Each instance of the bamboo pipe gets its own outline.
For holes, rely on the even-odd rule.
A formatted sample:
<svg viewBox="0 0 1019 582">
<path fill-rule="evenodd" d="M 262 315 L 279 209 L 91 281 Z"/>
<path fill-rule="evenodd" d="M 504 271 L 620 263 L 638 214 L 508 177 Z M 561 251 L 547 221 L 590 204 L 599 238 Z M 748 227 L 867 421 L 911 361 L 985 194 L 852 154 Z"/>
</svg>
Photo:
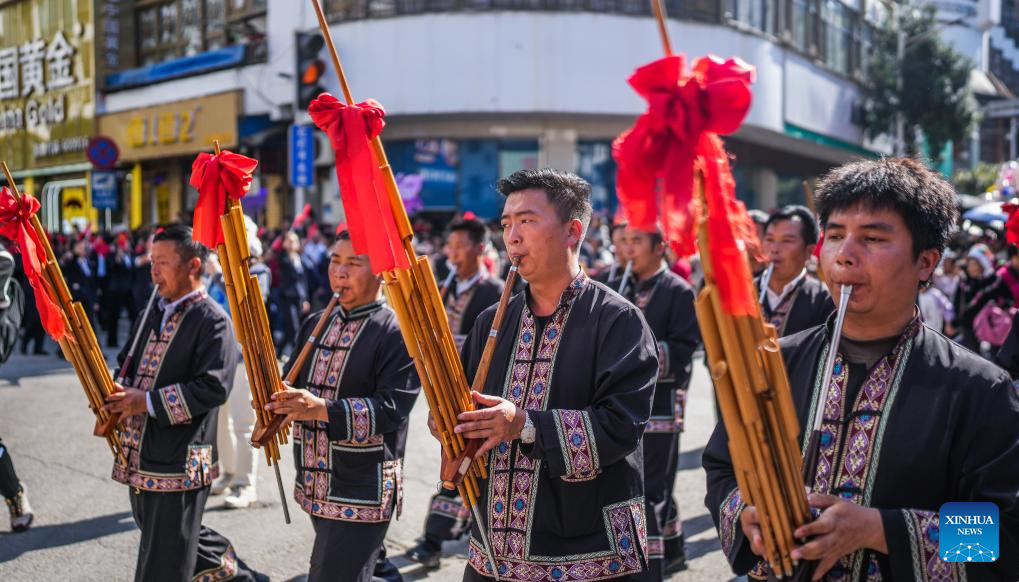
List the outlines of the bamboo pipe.
<svg viewBox="0 0 1019 582">
<path fill-rule="evenodd" d="M 371 139 L 371 143 L 393 211 L 393 220 L 402 240 L 408 259 L 416 256 L 412 243 L 413 233 L 409 220 L 397 187 L 394 174 L 389 164 L 380 138 L 376 136 Z M 312 0 L 321 31 L 328 47 L 346 102 L 351 106 L 354 102 L 345 74 L 322 8 L 318 0 Z M 477 509 L 476 497 L 472 497 L 471 506 L 492 565 L 496 565 L 487 534 Z M 432 285 L 420 291 L 435 294 L 435 285 L 434 276 L 429 272 L 428 280 Z M 493 571 L 496 581 L 500 580 L 497 566 Z M 404 338 L 409 341 L 414 338 L 405 330 Z"/>
<path fill-rule="evenodd" d="M 728 328 L 728 316 L 723 312 L 718 294 L 713 292 L 710 297 L 715 320 L 719 322 L 720 335 L 725 353 L 725 360 L 732 374 L 734 386 L 747 386 L 747 378 L 739 348 L 738 339 L 733 330 Z M 749 456 L 757 471 L 766 471 L 768 466 L 766 454 L 761 445 L 763 438 L 759 413 L 754 403 L 748 402 L 746 397 L 740 399 L 740 392 L 737 388 L 736 399 L 741 417 L 741 423 L 748 431 Z M 759 493 L 754 495 L 755 505 L 760 516 L 763 536 L 769 554 L 773 553 L 774 547 L 771 543 L 771 531 L 775 527 L 782 528 L 773 522 L 770 516 L 777 515 L 778 496 L 767 484 Z M 784 563 L 772 563 L 777 572 L 784 572 L 786 568 Z M 769 478 L 765 482 L 773 485 L 773 479 Z"/>
<path fill-rule="evenodd" d="M 60 346 L 65 355 L 71 356 L 70 361 L 81 366 L 75 368 L 91 405 L 92 397 L 99 397 L 102 403 L 92 409 L 98 420 L 108 420 L 108 415 L 101 409 L 106 397 L 116 391 L 91 327 L 79 304 L 73 301 L 59 268 L 47 234 L 37 216 L 32 215 L 29 222 L 39 238 L 46 259 L 43 263 L 42 279 L 45 293 L 59 306 L 69 338 Z M 16 201 L 20 204 L 23 198 L 6 162 L 0 162 L 5 177 Z M 111 426 L 100 436 L 105 436 L 120 451 L 120 439 Z M 97 359 L 96 352 L 101 355 Z"/>
<path fill-rule="evenodd" d="M 334 292 L 323 312 L 312 331 L 307 341 L 302 348 L 289 371 L 284 381 L 287 385 L 292 385 L 297 381 L 298 377 L 313 349 L 314 345 L 323 332 L 326 324 L 339 301 L 339 294 Z"/>
<path fill-rule="evenodd" d="M 666 56 L 672 56 L 673 52 L 671 46 L 666 20 L 666 11 L 663 0 L 652 0 L 652 6 L 658 26 L 660 36 L 663 46 L 664 51 Z"/>
<path fill-rule="evenodd" d="M 267 369 L 265 362 L 267 355 L 258 330 L 258 322 L 253 310 L 261 307 L 264 311 L 264 304 L 253 308 L 251 302 L 252 294 L 249 286 L 250 274 L 245 263 L 246 257 L 246 232 L 243 227 L 243 217 L 232 216 L 231 213 L 241 212 L 239 202 L 228 198 L 224 212 L 220 219 L 225 243 L 217 246 L 217 253 L 221 258 L 228 298 L 237 335 L 244 340 L 241 344 L 254 402 L 264 401 L 269 395 L 267 391 L 273 389 L 270 378 L 278 377 L 278 369 Z M 265 454 L 268 462 L 273 467 L 286 523 L 292 523 L 279 469 L 280 454 L 276 443 L 272 442 L 266 447 Z M 263 419 L 264 406 L 257 406 L 256 416 Z M 221 154 L 220 143 L 215 139 L 214 147 L 216 156 Z M 237 218 L 241 218 L 239 232 Z"/>
<path fill-rule="evenodd" d="M 749 439 L 739 415 L 734 386 L 725 360 L 713 359 L 719 354 L 724 353 L 721 336 L 715 322 L 712 304 L 717 300 L 717 291 L 710 282 L 701 292 L 695 307 L 702 330 L 702 336 L 710 363 L 709 367 L 711 371 L 719 401 L 719 405 L 729 438 L 729 450 L 733 459 L 737 484 L 746 505 L 755 505 L 759 489 L 757 481 L 753 477 L 753 472 L 744 472 L 740 467 L 754 466 L 751 458 Z M 761 513 L 759 510 L 762 529 L 762 535 L 769 563 L 778 563 L 771 529 L 765 519 L 767 515 L 767 507 Z"/>
<path fill-rule="evenodd" d="M 706 284 L 704 297 L 710 301 L 714 317 L 704 318 L 703 302 L 698 304 L 700 322 L 711 318 L 717 325 L 717 338 L 721 340 L 720 346 L 724 354 L 726 371 L 732 379 L 732 386 L 747 386 L 746 366 L 760 365 L 764 363 L 764 357 L 747 348 L 759 345 L 740 343 L 741 339 L 753 340 L 756 335 L 765 336 L 756 330 L 743 325 L 741 338 L 739 322 L 733 327 L 730 318 L 722 312 L 717 290 L 713 288 L 714 270 L 710 260 L 704 260 Z M 756 491 L 747 497 L 753 498 L 761 518 L 762 532 L 769 561 L 776 573 L 783 575 L 792 574 L 794 565 L 789 557 L 791 534 L 783 535 L 789 528 L 789 522 L 781 523 L 782 507 L 779 502 L 782 497 L 781 493 L 774 490 L 774 480 L 770 477 L 760 491 L 756 485 L 760 482 L 753 473 L 747 473 L 746 485 Z M 748 451 L 755 469 L 776 478 L 776 467 L 769 455 L 759 447 L 761 442 L 767 438 L 761 424 L 761 411 L 757 409 L 758 404 L 752 404 L 746 400 L 752 393 L 738 399 L 737 408 L 742 419 L 733 426 L 726 418 L 726 427 L 732 426 L 732 432 L 740 433 L 745 425 L 753 431 L 747 437 Z M 732 417 L 731 401 L 724 398 L 720 388 L 720 403 L 724 416 Z M 704 227 L 706 218 L 702 218 L 698 238 L 702 249 L 708 248 L 706 231 Z M 697 188 L 703 198 L 700 175 L 696 178 Z M 736 445 L 731 450 L 742 448 L 738 440 L 729 442 Z M 743 452 L 733 455 L 736 462 Z M 780 519 L 778 524 L 773 523 L 773 516 Z M 704 334 L 707 348 L 709 334 Z M 752 361 L 744 361 L 743 357 L 751 357 Z M 743 484 L 738 483 L 744 493 Z"/>
<path fill-rule="evenodd" d="M 486 342 L 478 368 L 471 388 L 472 392 L 483 393 L 507 308 L 515 285 L 519 267 L 519 256 L 512 259 L 510 268 Z M 483 442 L 483 439 L 473 439 L 456 459 L 441 470 L 441 476 L 444 488 L 451 489 L 463 478 Z"/>
</svg>

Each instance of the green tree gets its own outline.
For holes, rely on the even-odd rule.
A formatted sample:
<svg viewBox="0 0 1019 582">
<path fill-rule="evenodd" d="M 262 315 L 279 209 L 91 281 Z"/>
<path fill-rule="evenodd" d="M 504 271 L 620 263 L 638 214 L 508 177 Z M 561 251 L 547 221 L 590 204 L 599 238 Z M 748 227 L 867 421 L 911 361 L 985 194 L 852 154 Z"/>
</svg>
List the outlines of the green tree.
<svg viewBox="0 0 1019 582">
<path fill-rule="evenodd" d="M 902 112 L 905 124 L 904 139 L 906 153 L 915 155 L 920 149 L 919 138 L 921 131 L 930 153 L 941 152 L 949 141 L 959 143 L 968 137 L 976 115 L 975 102 L 967 86 L 972 64 L 940 38 L 934 7 L 929 4 L 920 7 L 906 1 L 900 8 L 899 24 L 906 33 L 905 59 L 900 64 L 897 54 L 898 32 L 892 19 L 876 30 L 865 85 L 867 134 L 872 138 L 885 134 L 895 136 L 896 113 Z M 897 88 L 900 71 L 902 76 L 902 91 Z"/>
<path fill-rule="evenodd" d="M 976 195 L 980 195 L 997 182 L 998 174 L 1000 170 L 1000 165 L 991 163 L 981 163 L 971 170 L 959 170 L 951 179 L 958 193 Z"/>
</svg>

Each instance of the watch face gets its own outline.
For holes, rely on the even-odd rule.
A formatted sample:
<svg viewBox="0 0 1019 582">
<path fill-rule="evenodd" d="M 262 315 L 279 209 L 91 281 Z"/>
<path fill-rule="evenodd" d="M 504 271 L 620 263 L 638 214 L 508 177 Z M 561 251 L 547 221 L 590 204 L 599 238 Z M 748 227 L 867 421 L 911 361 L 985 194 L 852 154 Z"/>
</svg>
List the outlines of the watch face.
<svg viewBox="0 0 1019 582">
<path fill-rule="evenodd" d="M 526 426 L 521 432 L 521 440 L 526 443 L 531 443 L 535 440 L 536 432 L 534 426 Z"/>
</svg>

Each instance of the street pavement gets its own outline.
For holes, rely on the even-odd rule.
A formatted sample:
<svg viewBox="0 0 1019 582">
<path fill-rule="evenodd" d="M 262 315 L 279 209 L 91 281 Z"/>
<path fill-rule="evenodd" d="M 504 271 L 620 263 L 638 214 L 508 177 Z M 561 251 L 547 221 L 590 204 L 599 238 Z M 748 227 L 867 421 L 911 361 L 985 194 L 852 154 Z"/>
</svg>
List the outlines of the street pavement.
<svg viewBox="0 0 1019 582">
<path fill-rule="evenodd" d="M 6 512 L 0 509 L 0 582 L 47 580 L 94 581 L 132 580 L 140 535 L 131 517 L 128 488 L 110 480 L 111 454 L 104 440 L 91 436 L 94 420 L 71 365 L 51 354 L 58 348 L 49 341 L 50 356 L 13 356 L 0 370 L 0 436 L 10 451 L 20 478 L 25 482 L 35 514 L 34 527 L 24 534 L 10 534 Z M 258 505 L 248 510 L 225 510 L 221 497 L 210 497 L 203 523 L 231 539 L 240 557 L 251 567 L 279 581 L 300 581 L 306 573 L 314 534 L 308 518 L 289 497 L 294 475 L 291 457 L 285 454 L 282 467 L 293 523 L 285 526 L 273 472 L 263 465 L 258 474 Z M 686 534 L 689 569 L 670 578 L 671 582 L 732 580 L 709 515 L 703 504 L 706 479 L 700 465 L 701 453 L 715 423 L 711 387 L 702 362 L 697 361 L 688 404 L 687 431 L 682 437 L 677 489 Z M 385 547 L 407 580 L 460 581 L 465 564 L 465 542 L 447 542 L 441 569 L 428 572 L 401 556 L 419 537 L 438 474 L 439 450 L 426 428 L 427 405 L 421 396 L 412 413 L 405 470 L 405 492 L 402 516 L 391 524 Z"/>
</svg>

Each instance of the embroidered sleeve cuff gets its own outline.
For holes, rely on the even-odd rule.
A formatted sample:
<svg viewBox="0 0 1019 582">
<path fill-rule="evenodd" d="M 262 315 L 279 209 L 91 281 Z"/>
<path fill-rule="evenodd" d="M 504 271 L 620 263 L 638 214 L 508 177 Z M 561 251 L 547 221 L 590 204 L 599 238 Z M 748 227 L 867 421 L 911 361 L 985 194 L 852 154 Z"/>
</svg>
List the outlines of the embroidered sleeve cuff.
<svg viewBox="0 0 1019 582">
<path fill-rule="evenodd" d="M 375 412 L 371 400 L 363 398 L 348 398 L 328 402 L 328 434 L 331 441 L 352 441 L 356 443 L 363 443 L 376 434 L 377 430 Z"/>
<path fill-rule="evenodd" d="M 669 358 L 670 354 L 668 344 L 663 341 L 657 341 L 657 352 L 659 364 L 658 369 L 659 370 L 658 377 L 659 381 L 668 376 L 671 370 L 671 367 Z"/>
<path fill-rule="evenodd" d="M 529 415 L 536 428 L 536 440 L 533 446 L 523 448 L 524 453 L 534 458 L 540 458 L 546 462 L 550 473 L 567 481 L 583 481 L 595 478 L 600 471 L 600 461 L 592 424 L 587 411 L 555 409 L 546 411 L 530 411 Z"/>
<path fill-rule="evenodd" d="M 963 575 L 962 566 L 958 563 L 943 561 L 939 555 L 939 516 L 937 512 L 909 509 L 881 511 L 889 555 L 895 577 L 899 576 L 924 582 L 932 580 L 961 580 Z"/>
<path fill-rule="evenodd" d="M 185 392 L 180 384 L 172 384 L 159 389 L 150 395 L 149 401 L 152 406 L 155 417 L 161 425 L 175 425 L 191 423 L 193 417 L 187 401 Z"/>
<path fill-rule="evenodd" d="M 736 542 L 737 534 L 742 535 L 740 520 L 741 513 L 745 508 L 738 487 L 735 487 L 723 501 L 719 510 L 719 536 L 723 551 L 730 560 L 733 556 L 733 549 L 737 546 Z"/>
</svg>

